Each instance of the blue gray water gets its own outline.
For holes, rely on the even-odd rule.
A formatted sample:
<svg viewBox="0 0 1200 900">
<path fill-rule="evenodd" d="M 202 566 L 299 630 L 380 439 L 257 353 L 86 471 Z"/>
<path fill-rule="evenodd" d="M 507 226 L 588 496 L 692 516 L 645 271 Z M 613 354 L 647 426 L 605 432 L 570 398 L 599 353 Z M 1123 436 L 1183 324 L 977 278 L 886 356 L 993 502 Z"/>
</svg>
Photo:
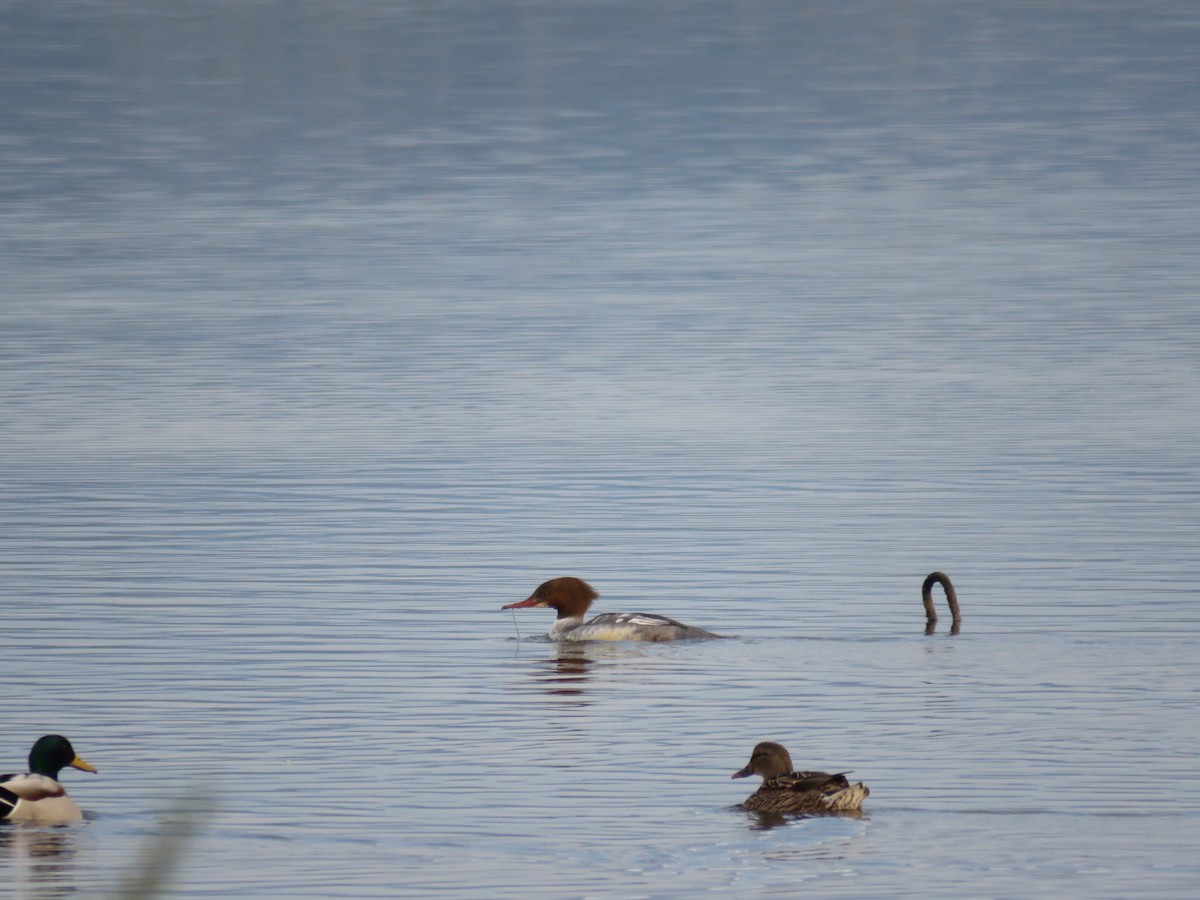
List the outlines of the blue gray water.
<svg viewBox="0 0 1200 900">
<path fill-rule="evenodd" d="M 111 891 L 163 828 L 164 811 L 214 793 L 169 896 L 304 897 L 479 896 L 1195 896 L 1200 832 L 1200 605 L 1200 304 L 1200 11 L 1190 2 L 827 4 L 60 2 L 0 7 L 0 568 L 6 720 L 0 770 L 18 769 L 38 734 L 62 731 L 100 772 L 63 776 L 88 819 L 59 830 L 0 826 L 0 867 L 21 898 Z M 597 610 L 660 612 L 737 638 L 695 645 L 550 645 L 548 613 L 498 611 L 560 573 L 587 577 L 602 593 Z M 873 788 L 863 816 L 766 823 L 733 807 L 754 786 L 728 779 L 763 738 L 784 742 L 799 765 L 851 771 Z M 924 635 L 918 585 L 933 568 L 953 576 L 964 608 L 962 633 Z"/>
</svg>

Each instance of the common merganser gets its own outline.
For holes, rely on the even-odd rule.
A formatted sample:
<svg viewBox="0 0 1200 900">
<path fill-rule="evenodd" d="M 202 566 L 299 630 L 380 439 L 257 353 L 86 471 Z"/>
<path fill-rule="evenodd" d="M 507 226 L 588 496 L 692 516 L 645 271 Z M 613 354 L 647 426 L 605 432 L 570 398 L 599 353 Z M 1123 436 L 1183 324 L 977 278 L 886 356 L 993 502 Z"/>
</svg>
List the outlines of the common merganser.
<svg viewBox="0 0 1200 900">
<path fill-rule="evenodd" d="M 782 813 L 805 812 L 847 812 L 860 810 L 863 802 L 871 791 L 861 782 L 851 785 L 843 773 L 807 772 L 794 771 L 790 756 L 783 746 L 774 742 L 761 742 L 754 748 L 749 764 L 730 777 L 737 779 L 757 774 L 763 777 L 763 784 L 740 806 L 749 810 Z"/>
<path fill-rule="evenodd" d="M 541 607 L 548 607 L 557 610 L 557 618 L 547 635 L 553 640 L 583 641 L 588 640 L 627 640 L 666 641 L 686 639 L 712 639 L 720 636 L 703 629 L 685 625 L 675 620 L 659 615 L 639 613 L 607 613 L 599 615 L 585 624 L 584 617 L 588 609 L 599 595 L 588 583 L 576 577 L 561 577 L 544 582 L 525 600 L 503 606 L 501 610 Z"/>
<path fill-rule="evenodd" d="M 59 824 L 83 819 L 82 813 L 57 779 L 62 767 L 71 767 L 93 773 L 97 770 L 76 754 L 69 741 L 60 735 L 47 735 L 36 741 L 29 754 L 29 773 L 0 775 L 0 818 L 10 821 L 20 821 L 41 824 Z"/>
</svg>

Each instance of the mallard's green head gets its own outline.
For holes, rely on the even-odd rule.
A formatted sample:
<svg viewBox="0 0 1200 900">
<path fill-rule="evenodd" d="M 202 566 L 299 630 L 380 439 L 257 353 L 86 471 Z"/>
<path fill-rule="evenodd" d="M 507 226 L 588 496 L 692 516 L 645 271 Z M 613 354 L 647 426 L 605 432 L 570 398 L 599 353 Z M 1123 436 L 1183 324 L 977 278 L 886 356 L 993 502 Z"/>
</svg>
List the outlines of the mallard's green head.
<svg viewBox="0 0 1200 900">
<path fill-rule="evenodd" d="M 29 755 L 29 772 L 57 779 L 62 768 L 71 767 L 90 772 L 98 771 L 76 754 L 71 744 L 66 738 L 59 735 L 46 735 L 36 741 Z"/>
</svg>

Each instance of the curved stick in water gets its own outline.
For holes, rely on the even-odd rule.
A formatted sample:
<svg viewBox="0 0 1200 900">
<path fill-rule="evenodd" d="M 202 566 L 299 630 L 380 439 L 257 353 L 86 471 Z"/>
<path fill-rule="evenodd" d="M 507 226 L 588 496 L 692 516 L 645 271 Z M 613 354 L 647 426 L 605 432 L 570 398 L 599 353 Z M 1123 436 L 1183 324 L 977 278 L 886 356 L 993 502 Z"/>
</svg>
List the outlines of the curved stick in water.
<svg viewBox="0 0 1200 900">
<path fill-rule="evenodd" d="M 952 633 L 957 633 L 961 620 L 960 610 L 955 590 L 948 576 L 938 570 L 931 573 L 926 577 L 922 586 L 922 597 L 927 619 L 927 633 L 931 633 L 938 617 L 934 606 L 932 594 L 932 586 L 936 583 L 943 587 L 952 616 Z"/>
</svg>

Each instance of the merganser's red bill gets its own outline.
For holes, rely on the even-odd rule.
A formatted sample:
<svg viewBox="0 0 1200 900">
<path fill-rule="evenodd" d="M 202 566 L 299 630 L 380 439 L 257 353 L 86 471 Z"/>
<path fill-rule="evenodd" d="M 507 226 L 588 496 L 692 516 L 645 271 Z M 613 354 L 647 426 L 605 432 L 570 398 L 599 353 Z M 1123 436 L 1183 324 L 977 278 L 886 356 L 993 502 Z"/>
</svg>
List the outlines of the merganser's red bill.
<svg viewBox="0 0 1200 900">
<path fill-rule="evenodd" d="M 537 606 L 539 602 L 539 598 L 532 596 L 525 600 L 515 603 L 502 606 L 502 610 L 521 608 L 528 608 Z"/>
</svg>

